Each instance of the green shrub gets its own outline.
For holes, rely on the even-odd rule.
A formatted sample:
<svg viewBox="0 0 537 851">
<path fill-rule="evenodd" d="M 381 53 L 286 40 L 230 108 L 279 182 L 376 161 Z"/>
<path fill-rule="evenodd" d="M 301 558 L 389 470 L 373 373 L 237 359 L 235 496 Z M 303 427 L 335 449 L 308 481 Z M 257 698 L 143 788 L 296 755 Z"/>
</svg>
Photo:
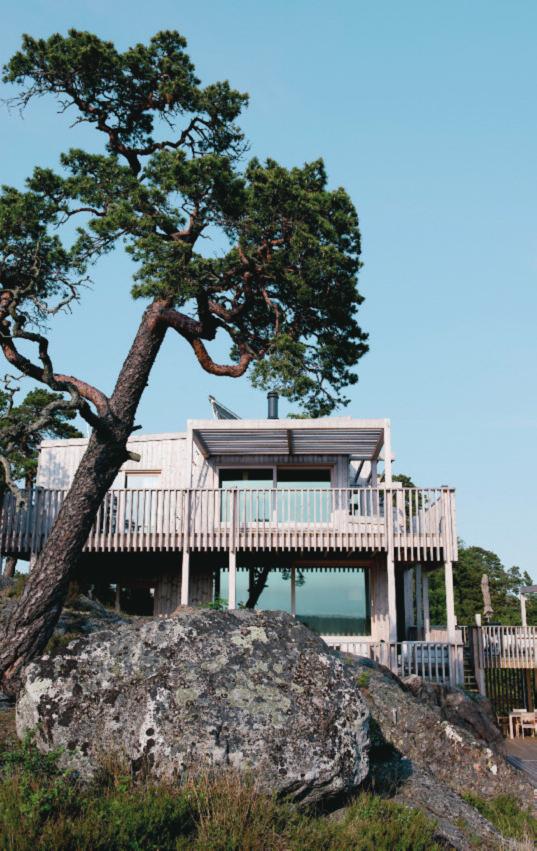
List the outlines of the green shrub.
<svg viewBox="0 0 537 851">
<path fill-rule="evenodd" d="M 523 841 L 528 839 L 537 845 L 537 819 L 530 810 L 522 807 L 514 796 L 508 795 L 502 795 L 490 800 L 481 798 L 471 793 L 466 793 L 463 797 L 469 803 L 482 815 L 495 826 L 504 837 Z"/>
<path fill-rule="evenodd" d="M 215 597 L 212 601 L 202 605 L 203 608 L 208 608 L 213 610 L 220 611 L 227 610 L 228 606 L 228 602 L 227 599 L 220 597 Z"/>
<path fill-rule="evenodd" d="M 359 688 L 368 688 L 370 681 L 371 676 L 369 672 L 365 671 L 361 671 L 357 679 L 357 684 Z"/>
<path fill-rule="evenodd" d="M 198 776 L 181 785 L 136 781 L 121 760 L 112 759 L 91 783 L 84 784 L 74 775 L 61 769 L 59 752 L 41 755 L 30 737 L 14 749 L 0 755 L 0 848 L 12 851 L 71 851 L 175 851 L 186 848 L 207 851 L 237 851 L 241 849 L 281 851 L 339 851 L 343 849 L 362 851 L 417 851 L 434 849 L 434 824 L 420 813 L 371 795 L 362 794 L 336 819 L 300 812 L 290 804 L 256 791 L 252 781 L 226 771 L 216 776 Z"/>
</svg>

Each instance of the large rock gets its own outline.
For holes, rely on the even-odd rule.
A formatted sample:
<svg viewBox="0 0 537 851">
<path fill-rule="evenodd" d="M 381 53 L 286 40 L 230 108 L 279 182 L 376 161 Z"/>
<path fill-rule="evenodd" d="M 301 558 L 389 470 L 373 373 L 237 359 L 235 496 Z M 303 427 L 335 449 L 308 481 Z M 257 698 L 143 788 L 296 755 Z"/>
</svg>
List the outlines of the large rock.
<svg viewBox="0 0 537 851">
<path fill-rule="evenodd" d="M 357 688 L 354 669 L 293 617 L 277 612 L 186 610 L 172 617 L 127 624 L 74 641 L 56 655 L 46 656 L 27 667 L 24 686 L 17 704 L 17 731 L 20 736 L 35 727 L 37 746 L 44 751 L 64 746 L 66 765 L 89 777 L 105 755 L 115 754 L 158 778 L 174 779 L 207 767 L 227 766 L 253 775 L 261 787 L 309 803 L 350 791 L 360 784 L 368 772 L 368 712 Z"/>
</svg>

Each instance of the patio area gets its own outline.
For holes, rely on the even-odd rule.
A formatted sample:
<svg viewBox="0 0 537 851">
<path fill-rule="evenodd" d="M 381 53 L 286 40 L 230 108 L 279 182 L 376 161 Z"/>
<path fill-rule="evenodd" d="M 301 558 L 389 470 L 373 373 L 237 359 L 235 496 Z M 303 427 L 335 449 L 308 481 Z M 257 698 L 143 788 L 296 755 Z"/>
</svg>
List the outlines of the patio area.
<svg viewBox="0 0 537 851">
<path fill-rule="evenodd" d="M 537 738 L 525 737 L 505 741 L 505 749 L 508 762 L 516 768 L 525 772 L 537 786 Z"/>
</svg>

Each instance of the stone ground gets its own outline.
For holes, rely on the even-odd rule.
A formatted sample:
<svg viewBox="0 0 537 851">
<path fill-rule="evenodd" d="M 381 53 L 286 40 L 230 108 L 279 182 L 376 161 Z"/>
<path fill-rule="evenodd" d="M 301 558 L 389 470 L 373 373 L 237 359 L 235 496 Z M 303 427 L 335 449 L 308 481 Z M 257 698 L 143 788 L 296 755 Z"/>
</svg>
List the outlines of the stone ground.
<svg viewBox="0 0 537 851">
<path fill-rule="evenodd" d="M 522 806 L 535 806 L 534 785 L 527 775 L 510 765 L 505 758 L 503 739 L 493 730 L 492 741 L 481 738 L 488 730 L 481 716 L 472 711 L 472 699 L 460 691 L 444 690 L 444 695 L 436 694 L 431 687 L 416 688 L 416 682 L 405 684 L 388 671 L 364 659 L 348 661 L 355 667 L 358 684 L 373 717 L 370 783 L 372 789 L 418 809 L 438 821 L 438 841 L 460 850 L 473 847 L 492 848 L 502 847 L 502 842 L 496 830 L 463 799 L 465 792 L 489 799 L 508 793 L 516 797 Z M 453 698 L 459 696 L 463 701 L 458 717 L 453 710 Z"/>
</svg>

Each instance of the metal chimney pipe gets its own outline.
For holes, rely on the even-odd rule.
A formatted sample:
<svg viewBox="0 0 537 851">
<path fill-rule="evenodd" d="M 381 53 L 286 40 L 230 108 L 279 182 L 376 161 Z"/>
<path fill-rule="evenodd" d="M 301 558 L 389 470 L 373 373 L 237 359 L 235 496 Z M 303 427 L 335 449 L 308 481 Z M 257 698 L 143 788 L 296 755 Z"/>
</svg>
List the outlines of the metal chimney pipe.
<svg viewBox="0 0 537 851">
<path fill-rule="evenodd" d="M 279 396 L 276 391 L 271 391 L 267 394 L 268 404 L 268 419 L 278 419 L 278 402 Z"/>
</svg>

